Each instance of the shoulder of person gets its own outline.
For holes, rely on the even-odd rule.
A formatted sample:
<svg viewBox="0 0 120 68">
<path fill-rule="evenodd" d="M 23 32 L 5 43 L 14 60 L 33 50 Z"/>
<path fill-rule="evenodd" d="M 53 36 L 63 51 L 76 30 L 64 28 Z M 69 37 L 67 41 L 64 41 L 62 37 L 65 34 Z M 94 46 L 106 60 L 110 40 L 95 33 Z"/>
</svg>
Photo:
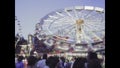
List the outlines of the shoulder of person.
<svg viewBox="0 0 120 68">
<path fill-rule="evenodd" d="M 44 66 L 44 68 L 50 68 L 48 66 Z"/>
</svg>

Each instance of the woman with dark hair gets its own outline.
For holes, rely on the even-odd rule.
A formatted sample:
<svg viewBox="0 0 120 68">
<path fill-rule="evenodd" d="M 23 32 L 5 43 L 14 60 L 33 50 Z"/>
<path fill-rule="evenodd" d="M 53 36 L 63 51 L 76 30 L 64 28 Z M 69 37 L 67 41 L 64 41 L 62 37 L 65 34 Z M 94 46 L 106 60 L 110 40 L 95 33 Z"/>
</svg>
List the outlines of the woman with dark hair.
<svg viewBox="0 0 120 68">
<path fill-rule="evenodd" d="M 79 58 L 77 58 L 73 64 L 73 67 L 71 68 L 85 68 L 84 63 L 85 65 L 85 59 L 81 57 Z"/>
</svg>

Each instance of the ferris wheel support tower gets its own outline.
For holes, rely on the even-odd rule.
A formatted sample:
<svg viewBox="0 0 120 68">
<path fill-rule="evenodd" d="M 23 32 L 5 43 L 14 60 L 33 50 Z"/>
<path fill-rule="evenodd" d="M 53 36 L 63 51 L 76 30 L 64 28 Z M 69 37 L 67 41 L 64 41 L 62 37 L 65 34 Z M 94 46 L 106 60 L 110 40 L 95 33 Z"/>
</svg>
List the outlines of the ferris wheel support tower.
<svg viewBox="0 0 120 68">
<path fill-rule="evenodd" d="M 76 43 L 81 43 L 82 31 L 82 24 L 85 22 L 81 19 L 77 20 L 76 21 Z"/>
</svg>

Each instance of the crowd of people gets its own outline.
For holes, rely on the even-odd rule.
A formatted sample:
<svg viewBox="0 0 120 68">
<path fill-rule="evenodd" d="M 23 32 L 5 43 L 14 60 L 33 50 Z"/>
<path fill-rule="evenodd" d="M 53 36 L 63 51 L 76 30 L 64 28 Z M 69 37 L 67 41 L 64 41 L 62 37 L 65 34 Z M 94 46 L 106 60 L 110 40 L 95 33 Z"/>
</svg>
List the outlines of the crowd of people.
<svg viewBox="0 0 120 68">
<path fill-rule="evenodd" d="M 15 54 L 16 52 L 15 60 L 15 64 L 16 68 L 105 68 L 105 58 L 102 59 L 102 60 L 97 57 L 97 53 L 91 51 L 89 52 L 88 53 L 87 57 L 76 56 L 72 56 L 72 59 L 68 59 L 66 55 L 66 57 L 64 56 L 60 56 L 56 55 L 48 56 L 48 54 L 44 54 L 40 56 L 34 54 L 34 52 L 40 53 L 44 53 L 44 52 L 48 53 L 53 51 L 54 50 L 55 52 L 55 48 L 57 45 L 56 40 L 57 42 L 56 38 L 54 39 L 53 44 L 49 45 L 47 45 L 47 43 L 43 43 L 46 41 L 46 39 L 43 39 L 39 40 L 36 36 L 34 39 L 34 45 L 31 51 L 30 52 L 30 56 L 25 56 L 25 51 L 23 48 L 22 50 L 20 44 L 23 43 L 23 39 L 21 43 L 16 45 Z M 47 41 L 49 42 L 49 40 L 47 40 Z M 60 46 L 62 46 L 61 44 Z M 57 49 L 56 51 L 58 51 Z M 17 38 L 16 39 L 17 41 Z M 48 43 L 49 44 L 51 43 Z"/>
<path fill-rule="evenodd" d="M 49 56 L 46 54 L 41 55 L 43 56 L 38 56 L 32 55 L 27 57 L 20 55 L 18 56 L 17 54 L 15 61 L 16 59 L 15 64 L 16 68 L 103 68 L 103 65 L 105 61 L 103 60 L 105 59 L 100 60 L 97 56 L 98 55 L 94 52 L 88 52 L 88 53 L 87 57 L 73 56 L 72 59 L 67 59 L 67 57 L 63 56 L 59 56 L 55 55 L 53 56 Z"/>
</svg>

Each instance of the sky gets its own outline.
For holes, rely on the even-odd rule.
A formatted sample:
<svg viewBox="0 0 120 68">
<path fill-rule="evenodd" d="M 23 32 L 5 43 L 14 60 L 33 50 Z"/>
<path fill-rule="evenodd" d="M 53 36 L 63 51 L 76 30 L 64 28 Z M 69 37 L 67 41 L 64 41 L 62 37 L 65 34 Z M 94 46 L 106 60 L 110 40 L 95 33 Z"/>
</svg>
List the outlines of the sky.
<svg viewBox="0 0 120 68">
<path fill-rule="evenodd" d="M 94 6 L 98 7 L 105 8 L 105 0 L 15 0 L 15 16 L 17 16 L 17 18 L 20 22 L 19 23 L 20 23 L 22 30 L 21 29 L 22 33 L 22 36 L 26 39 L 28 38 L 28 34 L 34 34 L 35 30 L 35 25 L 40 22 L 40 19 L 49 13 L 58 9 L 62 9 L 67 7 L 78 6 Z M 19 31 L 18 23 L 17 21 L 15 21 L 15 35 L 19 32 L 18 29 Z"/>
</svg>

